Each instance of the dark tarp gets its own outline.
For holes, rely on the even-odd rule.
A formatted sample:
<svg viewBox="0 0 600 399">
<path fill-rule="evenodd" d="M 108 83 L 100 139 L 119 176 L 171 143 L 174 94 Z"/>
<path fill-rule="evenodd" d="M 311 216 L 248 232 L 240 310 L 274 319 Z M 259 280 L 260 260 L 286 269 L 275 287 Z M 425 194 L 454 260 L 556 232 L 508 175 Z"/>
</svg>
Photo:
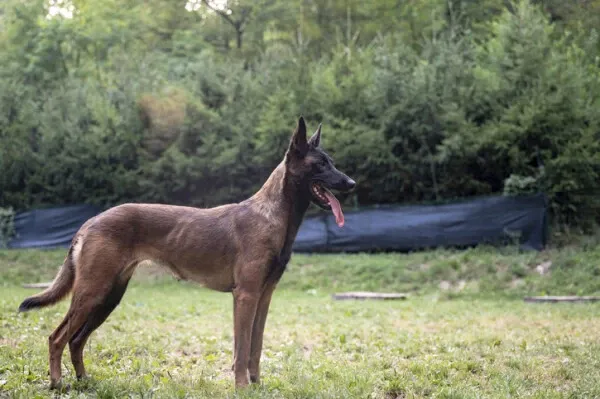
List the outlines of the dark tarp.
<svg viewBox="0 0 600 399">
<path fill-rule="evenodd" d="M 544 194 L 513 197 L 500 196 L 483 198 L 444 205 L 420 206 L 388 206 L 346 213 L 344 228 L 338 228 L 332 215 L 305 219 L 311 226 L 308 231 L 301 227 L 293 249 L 298 252 L 337 252 L 380 251 L 408 251 L 439 247 L 466 247 L 481 244 L 512 244 L 518 241 L 523 249 L 542 250 L 546 243 L 546 202 Z M 323 236 L 316 226 L 317 221 L 326 227 L 326 236 L 317 247 L 314 242 L 318 233 Z"/>
<path fill-rule="evenodd" d="M 16 238 L 9 242 L 8 248 L 45 248 L 64 247 L 69 246 L 74 235 L 83 223 L 100 212 L 99 208 L 89 205 L 76 205 L 74 206 L 59 207 L 48 209 L 42 209 L 34 210 L 18 213 L 15 217 L 15 224 Z"/>
<path fill-rule="evenodd" d="M 539 195 L 512 197 L 497 196 L 443 205 L 423 206 L 386 206 L 346 213 L 346 223 L 342 229 L 337 226 L 332 214 L 306 218 L 301 227 L 293 248 L 297 252 L 333 252 L 384 251 L 407 251 L 438 247 L 466 247 L 485 243 L 494 244 L 510 244 L 518 241 L 523 249 L 542 250 L 546 243 L 546 197 Z M 100 212 L 99 208 L 88 205 L 73 206 L 30 211 L 17 214 L 15 221 L 17 237 L 8 244 L 12 248 L 47 248 L 68 246 L 74 234 L 85 221 Z"/>
</svg>

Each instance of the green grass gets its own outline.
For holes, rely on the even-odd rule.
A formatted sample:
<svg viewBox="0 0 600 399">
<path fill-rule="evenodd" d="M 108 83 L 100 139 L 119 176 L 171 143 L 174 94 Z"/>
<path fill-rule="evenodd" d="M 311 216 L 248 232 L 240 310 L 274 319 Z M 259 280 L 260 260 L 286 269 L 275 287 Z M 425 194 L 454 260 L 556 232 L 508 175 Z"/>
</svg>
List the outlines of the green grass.
<svg viewBox="0 0 600 399">
<path fill-rule="evenodd" d="M 303 291 L 314 290 L 320 293 L 328 293 L 338 290 L 400 291 L 420 295 L 440 292 L 440 286 L 450 287 L 442 292 L 447 296 L 520 298 L 524 295 L 587 295 L 600 294 L 600 243 L 538 252 L 520 252 L 512 248 L 478 248 L 461 251 L 444 250 L 421 252 L 410 254 L 294 255 L 280 284 L 279 288 Z M 49 281 L 54 277 L 66 254 L 66 250 L 0 251 L 0 286 L 10 286 L 24 282 Z M 164 277 L 152 269 L 140 267 L 137 281 L 162 281 Z M 536 271 L 536 267 L 551 261 L 550 272 L 542 276 Z"/>
<path fill-rule="evenodd" d="M 324 398 L 509 398 L 600 398 L 600 304 L 527 304 L 522 301 L 523 294 L 594 294 L 599 292 L 600 247 L 552 250 L 540 254 L 482 248 L 465 251 L 440 251 L 412 254 L 295 256 L 274 296 L 265 334 L 261 385 L 238 393 L 233 390 L 231 296 L 206 290 L 188 283 L 177 283 L 153 272 L 143 271 L 136 276 L 119 307 L 89 341 L 84 356 L 91 379 L 76 383 L 67 352 L 63 359 L 64 382 L 72 386 L 61 398 L 181 397 Z M 48 390 L 47 337 L 64 316 L 68 300 L 50 308 L 18 315 L 15 308 L 32 291 L 20 288 L 19 283 L 52 279 L 65 251 L 0 251 L 0 397 L 44 398 L 55 396 Z M 332 301 L 332 291 L 366 289 L 381 291 L 409 291 L 412 295 L 407 301 Z M 537 265 L 551 260 L 550 272 L 541 277 L 534 269 Z"/>
</svg>

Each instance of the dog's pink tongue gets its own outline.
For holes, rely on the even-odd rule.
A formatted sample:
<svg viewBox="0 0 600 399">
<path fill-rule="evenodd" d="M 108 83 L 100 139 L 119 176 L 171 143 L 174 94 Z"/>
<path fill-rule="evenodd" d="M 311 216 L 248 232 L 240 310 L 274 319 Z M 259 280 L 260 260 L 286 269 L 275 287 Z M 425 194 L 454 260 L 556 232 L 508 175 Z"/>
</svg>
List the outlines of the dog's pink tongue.
<svg viewBox="0 0 600 399">
<path fill-rule="evenodd" d="M 325 190 L 325 195 L 329 201 L 329 205 L 331 206 L 333 212 L 336 219 L 336 223 L 340 228 L 343 227 L 345 221 L 344 218 L 343 212 L 340 204 L 336 197 L 331 193 L 327 190 Z"/>
</svg>

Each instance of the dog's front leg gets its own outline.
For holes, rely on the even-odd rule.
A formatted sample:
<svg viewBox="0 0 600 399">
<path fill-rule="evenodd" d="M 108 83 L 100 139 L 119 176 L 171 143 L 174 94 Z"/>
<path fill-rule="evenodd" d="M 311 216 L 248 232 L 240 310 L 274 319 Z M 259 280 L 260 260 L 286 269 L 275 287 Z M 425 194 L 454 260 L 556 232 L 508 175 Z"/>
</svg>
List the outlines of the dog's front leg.
<svg viewBox="0 0 600 399">
<path fill-rule="evenodd" d="M 249 366 L 250 381 L 253 383 L 260 383 L 260 361 L 263 343 L 264 330 L 272 295 L 275 288 L 275 284 L 270 284 L 265 287 L 258 303 L 256 314 L 252 331 L 251 348 Z"/>
<path fill-rule="evenodd" d="M 260 290 L 254 290 L 242 287 L 237 287 L 233 290 L 234 302 L 234 365 L 235 383 L 236 387 L 243 387 L 249 385 L 248 368 L 251 346 L 252 331 L 258 303 L 260 296 Z"/>
</svg>

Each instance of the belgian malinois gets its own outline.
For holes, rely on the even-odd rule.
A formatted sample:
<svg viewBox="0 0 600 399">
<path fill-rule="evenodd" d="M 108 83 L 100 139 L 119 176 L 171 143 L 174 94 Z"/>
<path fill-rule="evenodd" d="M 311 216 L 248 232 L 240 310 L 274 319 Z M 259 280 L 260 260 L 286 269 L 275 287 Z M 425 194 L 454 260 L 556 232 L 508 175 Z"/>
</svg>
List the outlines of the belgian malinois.
<svg viewBox="0 0 600 399">
<path fill-rule="evenodd" d="M 304 216 L 311 202 L 324 209 L 333 211 L 338 225 L 343 227 L 344 217 L 339 202 L 329 189 L 346 192 L 354 188 L 356 182 L 335 168 L 329 155 L 320 147 L 321 125 L 308 141 L 303 117 L 300 117 L 284 158 L 257 193 L 244 201 L 208 209 L 154 204 L 125 204 L 111 208 L 87 221 L 75 235 L 65 260 L 51 286 L 46 290 L 23 301 L 18 311 L 24 311 L 56 303 L 72 291 L 71 305 L 64 319 L 49 337 L 50 388 L 60 388 L 62 352 L 68 342 L 72 361 L 78 379 L 84 377 L 83 349 L 91 333 L 101 325 L 120 302 L 136 266 L 142 261 L 150 260 L 165 266 L 179 278 L 196 282 L 214 290 L 232 293 L 234 302 L 234 371 L 236 388 L 259 382 L 259 368 L 265 323 L 272 294 L 291 257 L 293 243 Z"/>
</svg>

